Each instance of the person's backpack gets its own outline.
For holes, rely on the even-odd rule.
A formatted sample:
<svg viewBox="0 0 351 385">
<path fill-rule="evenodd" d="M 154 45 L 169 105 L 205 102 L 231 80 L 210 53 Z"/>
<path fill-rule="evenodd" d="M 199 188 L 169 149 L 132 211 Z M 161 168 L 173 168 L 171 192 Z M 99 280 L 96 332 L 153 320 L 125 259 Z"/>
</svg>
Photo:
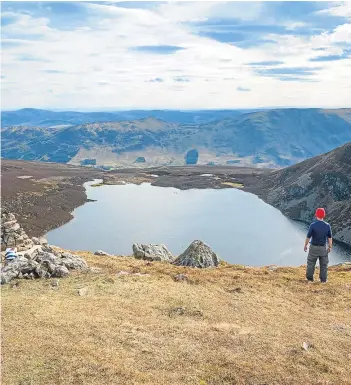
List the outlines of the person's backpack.
<svg viewBox="0 0 351 385">
<path fill-rule="evenodd" d="M 15 248 L 7 248 L 5 252 L 5 260 L 8 261 L 12 261 L 17 258 L 17 253 Z"/>
</svg>

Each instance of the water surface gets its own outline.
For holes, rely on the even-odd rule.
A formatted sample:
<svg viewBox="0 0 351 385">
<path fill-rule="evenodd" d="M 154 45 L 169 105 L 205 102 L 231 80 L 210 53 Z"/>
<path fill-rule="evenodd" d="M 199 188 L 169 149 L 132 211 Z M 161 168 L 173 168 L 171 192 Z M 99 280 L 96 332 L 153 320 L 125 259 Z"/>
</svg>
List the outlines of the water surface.
<svg viewBox="0 0 351 385">
<path fill-rule="evenodd" d="M 85 184 L 88 198 L 96 201 L 87 203 L 73 211 L 74 219 L 59 228 L 49 232 L 46 236 L 49 243 L 72 250 L 88 250 L 93 252 L 100 249 L 113 254 L 132 255 L 132 243 L 164 243 L 174 255 L 180 254 L 194 239 L 200 239 L 209 244 L 220 257 L 228 262 L 256 266 L 272 264 L 293 266 L 306 263 L 306 254 L 302 249 L 307 230 L 306 225 L 287 219 L 276 209 L 265 203 L 256 196 L 237 189 L 195 189 L 183 191 L 172 188 L 156 187 L 145 183 L 141 185 L 106 185 L 92 188 L 93 181 Z M 336 263 L 351 259 L 349 251 L 336 246 L 330 254 L 330 263 Z"/>
</svg>

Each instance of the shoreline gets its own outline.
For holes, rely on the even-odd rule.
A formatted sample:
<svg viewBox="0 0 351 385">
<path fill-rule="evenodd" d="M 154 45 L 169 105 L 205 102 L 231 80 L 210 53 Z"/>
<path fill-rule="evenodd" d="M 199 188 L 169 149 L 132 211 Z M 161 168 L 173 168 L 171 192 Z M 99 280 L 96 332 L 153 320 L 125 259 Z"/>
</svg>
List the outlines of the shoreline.
<svg viewBox="0 0 351 385">
<path fill-rule="evenodd" d="M 109 243 L 104 243 L 93 245 L 85 242 L 78 242 L 75 246 L 69 243 L 64 243 L 58 244 L 54 241 L 61 238 L 54 235 L 50 242 L 58 247 L 62 247 L 64 249 L 68 249 L 73 252 L 81 252 L 81 251 L 93 253 L 99 249 L 103 250 L 109 254 L 114 256 L 131 257 L 132 243 L 130 243 L 130 254 L 128 251 L 128 245 L 118 249 L 108 247 Z M 281 258 L 265 263 L 247 263 L 233 260 L 231 253 L 225 257 L 221 258 L 222 261 L 231 265 L 241 265 L 249 268 L 261 268 L 267 266 L 289 267 L 296 268 L 304 265 L 307 258 L 307 253 L 303 259 L 301 256 L 301 261 L 279 262 Z M 335 241 L 335 248 L 331 258 L 331 262 L 328 266 L 335 266 L 345 262 L 351 262 L 351 247 L 341 242 Z M 101 181 L 95 179 L 85 183 L 84 186 L 91 188 L 97 188 L 107 186 L 125 186 L 129 185 L 140 186 L 143 184 L 155 187 L 161 187 L 149 182 L 141 181 L 137 183 L 131 181 L 124 184 L 125 180 L 120 180 L 121 183 L 107 183 L 109 184 L 98 183 Z M 262 203 L 274 208 L 273 206 L 263 200 L 255 194 L 245 191 L 244 192 L 253 195 L 260 200 Z M 286 218 L 292 222 L 296 222 L 306 225 L 306 233 L 308 226 L 305 222 L 288 218 L 282 214 Z M 168 238 L 164 238 L 160 243 L 166 244 L 167 247 L 172 246 L 172 241 L 170 246 L 167 241 Z M 184 251 L 186 247 L 185 244 L 184 249 L 178 250 L 173 254 L 176 256 Z M 216 242 L 207 241 L 211 247 L 216 245 Z M 203 189 L 215 191 L 215 189 L 207 188 Z M 304 238 L 301 238 L 301 244 L 302 246 Z M 301 254 L 303 254 L 303 247 L 301 246 Z M 169 188 L 173 188 L 179 190 L 178 188 L 169 186 Z M 168 250 L 174 251 L 172 247 Z M 62 234 L 60 235 L 65 235 L 65 230 Z M 98 201 L 93 199 L 90 201 Z M 217 244 L 217 248 L 221 246 Z M 276 207 L 275 209 L 279 211 Z M 199 239 L 204 239 L 200 237 Z"/>
<path fill-rule="evenodd" d="M 125 168 L 107 172 L 92 168 L 75 166 L 64 164 L 10 160 L 2 159 L 2 196 L 3 208 L 15 213 L 21 220 L 22 226 L 29 235 L 38 237 L 69 222 L 73 217 L 72 213 L 77 208 L 90 201 L 87 197 L 84 183 L 101 180 L 103 185 L 119 185 L 127 183 L 140 184 L 145 182 L 157 187 L 172 187 L 180 190 L 197 189 L 213 189 L 238 188 L 245 192 L 252 193 L 266 203 L 280 211 L 288 218 L 308 225 L 307 222 L 287 216 L 267 199 L 267 193 L 262 186 L 262 177 L 273 171 L 269 169 L 250 168 L 231 166 L 200 166 L 168 167 L 164 166 L 141 169 L 137 168 Z M 351 245 L 334 237 L 335 243 L 344 248 L 351 251 Z"/>
<path fill-rule="evenodd" d="M 3 208 L 21 218 L 21 224 L 29 236 L 39 237 L 69 222 L 73 218 L 72 212 L 78 207 L 89 201 L 87 197 L 83 184 L 98 179 L 102 179 L 104 184 L 110 184 L 117 185 L 124 181 L 128 183 L 140 184 L 146 182 L 159 187 L 174 187 L 182 190 L 194 188 L 206 189 L 211 188 L 233 188 L 233 186 L 223 185 L 222 182 L 237 182 L 245 185 L 252 177 L 270 171 L 263 169 L 243 168 L 232 166 L 215 167 L 209 166 L 164 167 L 141 169 L 129 168 L 116 170 L 108 172 L 86 167 L 63 164 L 33 161 L 26 161 L 2 159 L 1 165 L 2 177 L 2 198 Z M 200 176 L 207 173 L 214 176 Z M 158 175 L 157 178 L 151 175 Z"/>
</svg>

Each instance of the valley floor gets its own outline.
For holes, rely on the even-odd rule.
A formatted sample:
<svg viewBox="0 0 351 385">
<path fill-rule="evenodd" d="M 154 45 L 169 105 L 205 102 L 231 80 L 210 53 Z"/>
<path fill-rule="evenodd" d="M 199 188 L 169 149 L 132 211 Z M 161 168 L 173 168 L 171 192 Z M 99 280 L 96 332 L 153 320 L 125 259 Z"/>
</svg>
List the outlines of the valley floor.
<svg viewBox="0 0 351 385">
<path fill-rule="evenodd" d="M 53 286 L 54 280 L 17 281 L 2 288 L 2 381 L 3 385 L 28 384 L 44 385 L 67 384 L 81 385 L 98 384 L 194 385 L 273 384 L 351 384 L 350 372 L 351 350 L 351 270 L 349 265 L 330 267 L 329 283 L 308 285 L 304 282 L 304 268 L 251 268 L 223 264 L 215 269 L 192 269 L 155 262 L 140 261 L 129 257 L 99 257 L 83 252 L 79 254 L 94 268 L 92 272 L 75 274 L 59 281 L 59 287 Z M 175 281 L 174 276 L 180 273 L 187 275 L 188 281 Z M 121 270 L 131 274 L 118 274 Z"/>
</svg>

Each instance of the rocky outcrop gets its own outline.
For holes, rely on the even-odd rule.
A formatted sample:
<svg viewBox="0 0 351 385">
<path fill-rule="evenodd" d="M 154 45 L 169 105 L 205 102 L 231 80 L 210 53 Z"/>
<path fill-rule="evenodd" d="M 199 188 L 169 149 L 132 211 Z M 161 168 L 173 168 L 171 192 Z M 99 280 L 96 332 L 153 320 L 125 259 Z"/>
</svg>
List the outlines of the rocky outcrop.
<svg viewBox="0 0 351 385">
<path fill-rule="evenodd" d="M 64 277 L 69 275 L 70 270 L 86 270 L 88 267 L 85 261 L 80 257 L 67 252 L 59 252 L 48 246 L 38 246 L 34 247 L 27 252 L 19 253 L 18 257 L 13 261 L 7 263 L 1 270 L 1 284 L 5 284 L 16 278 L 34 279 L 37 278 Z"/>
<path fill-rule="evenodd" d="M 165 245 L 161 244 L 160 245 L 148 244 L 148 245 L 137 243 L 132 246 L 133 250 L 133 254 L 135 258 L 153 261 L 172 262 L 174 258 Z"/>
<path fill-rule="evenodd" d="M 312 222 L 317 207 L 324 207 L 326 211 L 326 221 L 331 224 L 335 240 L 351 245 L 351 142 L 328 153 L 312 158 L 293 166 L 267 174 L 258 176 L 255 187 L 246 189 L 258 195 L 271 205 L 277 208 L 287 217 L 308 223 Z"/>
<path fill-rule="evenodd" d="M 12 247 L 17 248 L 17 258 L 11 261 L 5 261 L 6 263 L 1 270 L 1 284 L 5 284 L 16 278 L 22 278 L 33 279 L 37 278 L 64 277 L 68 275 L 70 270 L 86 270 L 88 267 L 85 261 L 80 257 L 67 252 L 60 252 L 49 246 L 45 238 L 34 238 L 30 239 L 17 221 L 13 213 L 3 211 L 1 217 L 2 222 L 1 233 L 1 248 L 4 249 L 8 247 Z"/>
<path fill-rule="evenodd" d="M 176 258 L 173 264 L 183 266 L 195 267 L 200 268 L 214 267 L 218 266 L 219 262 L 219 257 L 208 245 L 203 242 L 199 240 L 194 240 L 191 244 L 183 253 Z"/>
<path fill-rule="evenodd" d="M 29 249 L 33 247 L 34 243 L 28 236 L 19 224 L 15 218 L 14 214 L 3 211 L 1 214 L 1 250 L 5 250 L 8 247 L 16 247 L 18 251 Z"/>
</svg>

